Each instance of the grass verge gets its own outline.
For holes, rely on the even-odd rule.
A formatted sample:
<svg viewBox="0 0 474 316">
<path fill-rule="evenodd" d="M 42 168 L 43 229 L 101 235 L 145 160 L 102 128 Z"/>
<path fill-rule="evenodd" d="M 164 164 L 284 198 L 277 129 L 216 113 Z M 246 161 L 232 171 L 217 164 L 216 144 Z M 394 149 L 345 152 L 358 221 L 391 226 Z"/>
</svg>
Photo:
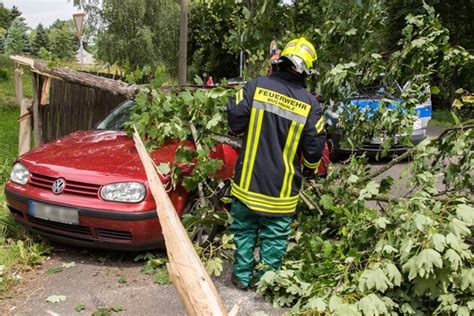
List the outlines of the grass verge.
<svg viewBox="0 0 474 316">
<path fill-rule="evenodd" d="M 16 100 L 14 69 L 14 64 L 4 55 L 0 55 L 0 68 L 4 70 L 5 77 L 0 78 L 0 298 L 9 296 L 9 288 L 22 278 L 22 274 L 36 265 L 41 263 L 49 252 L 50 248 L 45 242 L 41 242 L 31 237 L 13 218 L 7 208 L 3 191 L 5 181 L 8 179 L 12 164 L 15 160 L 17 156 L 18 138 L 18 131 L 19 125 L 17 121 L 20 112 Z M 24 92 L 24 97 L 31 98 L 32 93 L 31 80 L 31 74 L 28 70 L 24 70 L 23 78 Z"/>
<path fill-rule="evenodd" d="M 9 296 L 9 290 L 17 281 L 21 280 L 23 273 L 33 268 L 34 266 L 42 263 L 46 256 L 51 251 L 51 247 L 45 242 L 37 240 L 28 234 L 22 226 L 15 221 L 7 209 L 4 195 L 3 194 L 3 184 L 0 187 L 0 275 L 0 298 L 4 298 Z"/>
</svg>

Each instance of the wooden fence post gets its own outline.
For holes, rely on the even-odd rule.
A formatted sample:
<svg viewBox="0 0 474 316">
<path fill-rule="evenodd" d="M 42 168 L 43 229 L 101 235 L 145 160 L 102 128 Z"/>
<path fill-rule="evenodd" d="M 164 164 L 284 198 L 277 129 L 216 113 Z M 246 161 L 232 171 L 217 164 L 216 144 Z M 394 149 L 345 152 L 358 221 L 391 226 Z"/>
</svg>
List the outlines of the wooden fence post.
<svg viewBox="0 0 474 316">
<path fill-rule="evenodd" d="M 20 109 L 19 128 L 18 151 L 18 157 L 25 153 L 31 149 L 31 121 L 30 114 L 31 100 L 24 99 L 23 88 L 23 83 L 22 78 L 23 70 L 20 64 L 16 63 L 15 76 L 16 99 Z"/>
<path fill-rule="evenodd" d="M 43 144 L 42 133 L 42 124 L 39 112 L 40 95 L 39 91 L 39 75 L 35 73 L 32 74 L 33 80 L 33 115 L 34 137 L 34 144 L 35 148 Z"/>
<path fill-rule="evenodd" d="M 32 105 L 31 100 L 27 99 L 23 99 L 20 109 L 20 112 L 19 125 L 20 123 L 19 132 L 18 157 L 25 153 L 31 150 L 31 105 Z"/>
<path fill-rule="evenodd" d="M 18 106 L 21 107 L 21 106 L 23 99 L 23 86 L 22 77 L 23 71 L 20 65 L 18 64 L 16 64 L 15 73 L 15 80 L 16 94 L 16 98 Z"/>
</svg>

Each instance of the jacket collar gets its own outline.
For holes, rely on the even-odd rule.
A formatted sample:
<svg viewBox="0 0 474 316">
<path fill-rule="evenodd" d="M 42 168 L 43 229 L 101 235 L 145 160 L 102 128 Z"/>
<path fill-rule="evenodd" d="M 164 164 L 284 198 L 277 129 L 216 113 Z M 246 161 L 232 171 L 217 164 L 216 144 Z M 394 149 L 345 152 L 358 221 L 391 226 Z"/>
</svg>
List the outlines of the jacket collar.
<svg viewBox="0 0 474 316">
<path fill-rule="evenodd" d="M 272 72 L 271 76 L 275 76 L 283 79 L 287 81 L 290 81 L 297 84 L 302 86 L 302 87 L 306 88 L 306 84 L 305 83 L 302 79 L 295 75 L 285 71 L 276 71 Z"/>
</svg>

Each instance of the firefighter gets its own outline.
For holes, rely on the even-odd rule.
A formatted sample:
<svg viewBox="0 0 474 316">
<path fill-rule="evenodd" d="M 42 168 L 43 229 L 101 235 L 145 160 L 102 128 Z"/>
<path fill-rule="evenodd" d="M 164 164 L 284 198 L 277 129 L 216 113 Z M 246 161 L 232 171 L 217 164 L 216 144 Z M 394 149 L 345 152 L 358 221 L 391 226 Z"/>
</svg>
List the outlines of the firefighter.
<svg viewBox="0 0 474 316">
<path fill-rule="evenodd" d="M 283 256 L 286 252 L 292 221 L 298 202 L 298 196 L 304 176 L 313 176 L 321 158 L 326 139 L 322 109 L 313 96 L 306 90 L 305 80 L 310 74 L 317 56 L 314 46 L 304 38 L 298 38 L 289 42 L 282 52 L 275 70 L 270 76 L 260 77 L 250 81 L 227 102 L 228 121 L 230 132 L 238 135 L 243 133 L 243 143 L 235 169 L 231 192 L 234 198 L 230 208 L 233 220 L 229 230 L 233 233 L 236 247 L 232 278 L 232 283 L 241 289 L 246 289 L 268 269 L 279 270 Z M 254 278 L 255 259 L 254 254 L 257 238 L 260 239 L 260 263 L 257 268 L 261 267 Z"/>
</svg>

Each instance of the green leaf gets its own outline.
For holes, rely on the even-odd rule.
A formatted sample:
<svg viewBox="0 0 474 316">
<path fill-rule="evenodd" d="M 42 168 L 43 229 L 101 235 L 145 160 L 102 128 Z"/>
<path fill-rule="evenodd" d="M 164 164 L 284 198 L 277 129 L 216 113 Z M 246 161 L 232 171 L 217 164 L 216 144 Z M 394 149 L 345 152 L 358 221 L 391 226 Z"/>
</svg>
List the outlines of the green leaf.
<svg viewBox="0 0 474 316">
<path fill-rule="evenodd" d="M 452 102 L 452 107 L 454 107 L 459 110 L 460 109 L 464 106 L 463 102 L 462 102 L 458 99 L 454 99 L 453 104 Z"/>
<path fill-rule="evenodd" d="M 77 312 L 81 312 L 85 310 L 86 308 L 87 307 L 83 304 L 76 304 L 74 310 Z"/>
<path fill-rule="evenodd" d="M 364 270 L 359 279 L 359 287 L 360 291 L 364 292 L 369 291 L 374 289 L 383 293 L 388 289 L 393 287 L 393 283 L 389 280 L 383 271 L 379 268 L 375 268 L 369 269 Z"/>
<path fill-rule="evenodd" d="M 458 94 L 462 94 L 466 91 L 462 88 L 457 88 L 459 89 L 455 90 L 455 93 Z"/>
<path fill-rule="evenodd" d="M 469 308 L 465 306 L 461 306 L 457 308 L 456 315 L 459 316 L 467 316 L 471 315 Z"/>
<path fill-rule="evenodd" d="M 473 291 L 474 291 L 474 268 L 470 268 L 472 269 L 462 269 L 461 274 L 461 286 L 460 286 L 463 291 L 469 288 Z"/>
<path fill-rule="evenodd" d="M 451 269 L 455 271 L 459 269 L 458 268 L 462 266 L 462 260 L 461 258 L 456 251 L 452 249 L 448 249 L 444 255 L 444 258 L 448 260 L 450 263 Z"/>
<path fill-rule="evenodd" d="M 58 303 L 62 302 L 66 300 L 66 296 L 64 295 L 52 295 L 47 297 L 46 301 L 52 303 Z"/>
<path fill-rule="evenodd" d="M 223 270 L 223 261 L 221 258 L 217 257 L 209 259 L 206 263 L 206 270 L 210 276 L 211 275 L 220 276 Z"/>
<path fill-rule="evenodd" d="M 382 229 L 385 229 L 387 224 L 390 224 L 390 221 L 385 217 L 381 216 L 375 220 L 375 226 Z"/>
<path fill-rule="evenodd" d="M 415 226 L 419 231 L 424 232 L 425 228 L 425 226 L 429 226 L 433 224 L 434 222 L 432 219 L 422 214 L 418 213 L 415 216 L 414 220 Z"/>
<path fill-rule="evenodd" d="M 392 263 L 389 263 L 385 265 L 385 270 L 386 274 L 390 280 L 395 286 L 401 286 L 402 276 L 400 272 L 396 266 Z"/>
<path fill-rule="evenodd" d="M 121 284 L 126 284 L 127 282 L 127 281 L 126 277 L 120 276 L 119 278 L 118 276 L 117 282 Z"/>
<path fill-rule="evenodd" d="M 125 310 L 125 308 L 121 305 L 114 305 L 109 308 L 114 312 L 120 312 Z"/>
<path fill-rule="evenodd" d="M 378 183 L 374 181 L 370 181 L 366 186 L 365 188 L 360 191 L 359 196 L 359 200 L 361 200 L 369 198 L 379 193 L 379 183 Z"/>
<path fill-rule="evenodd" d="M 351 184 L 356 183 L 359 179 L 360 178 L 356 175 L 352 174 L 352 176 L 351 174 L 347 180 L 347 183 Z"/>
<path fill-rule="evenodd" d="M 161 268 L 157 270 L 155 270 L 153 278 L 154 283 L 161 285 L 165 285 L 170 283 L 170 281 L 169 274 L 166 268 Z"/>
<path fill-rule="evenodd" d="M 333 199 L 330 195 L 324 194 L 320 197 L 319 202 L 319 204 L 323 207 L 327 209 L 330 209 L 333 205 L 334 204 Z"/>
<path fill-rule="evenodd" d="M 313 297 L 308 300 L 309 301 L 305 304 L 305 308 L 317 310 L 315 311 L 322 313 L 327 310 L 325 309 L 327 308 L 326 304 L 323 299 L 322 299 L 318 297 Z"/>
<path fill-rule="evenodd" d="M 377 53 L 372 53 L 371 56 L 372 58 L 377 59 L 381 59 L 382 57 L 383 56 Z"/>
<path fill-rule="evenodd" d="M 456 218 L 453 218 L 449 224 L 448 226 L 450 231 L 455 235 L 459 237 L 467 236 L 471 234 L 471 230 L 470 229 L 466 223 Z"/>
<path fill-rule="evenodd" d="M 415 257 L 411 257 L 402 267 L 402 271 L 407 272 L 405 271 L 409 271 L 408 280 L 410 281 L 416 278 L 416 277 L 418 273 L 418 269 L 416 263 L 416 255 Z"/>
<path fill-rule="evenodd" d="M 433 246 L 434 249 L 440 252 L 442 252 L 444 249 L 446 244 L 446 240 L 444 235 L 437 233 L 436 233 L 431 236 L 431 242 Z"/>
<path fill-rule="evenodd" d="M 368 295 L 359 300 L 358 305 L 359 310 L 361 310 L 365 316 L 380 315 L 390 314 L 386 307 L 384 302 L 375 294 L 372 293 Z"/>
<path fill-rule="evenodd" d="M 441 91 L 439 87 L 437 86 L 432 86 L 430 89 L 431 94 L 436 95 L 438 95 Z"/>
<path fill-rule="evenodd" d="M 210 129 L 215 126 L 219 124 L 220 123 L 222 119 L 222 115 L 219 113 L 217 113 L 213 115 L 212 119 L 208 121 L 206 125 L 206 129 Z"/>
<path fill-rule="evenodd" d="M 335 315 L 353 316 L 360 316 L 360 313 L 358 313 L 356 304 L 350 305 L 346 303 L 340 298 L 335 295 L 331 296 L 331 297 L 329 301 L 329 309 L 331 313 Z"/>
<path fill-rule="evenodd" d="M 63 272 L 63 268 L 61 267 L 52 267 L 54 268 L 49 268 L 47 271 L 48 274 L 53 274 Z"/>
<path fill-rule="evenodd" d="M 356 28 L 352 28 L 344 33 L 346 34 L 345 35 L 351 36 L 356 34 L 357 33 L 357 29 Z"/>
<path fill-rule="evenodd" d="M 214 88 L 210 90 L 209 89 L 208 96 L 211 98 L 219 98 L 225 96 L 227 92 L 227 90 L 222 87 L 216 87 L 218 88 Z"/>
<path fill-rule="evenodd" d="M 435 250 L 430 248 L 422 250 L 417 256 L 416 265 L 418 270 L 418 274 L 422 277 L 429 274 L 434 272 L 434 267 L 442 268 L 443 264 L 442 258 L 440 254 Z"/>
<path fill-rule="evenodd" d="M 160 163 L 157 167 L 158 173 L 161 175 L 168 175 L 171 170 L 170 164 L 168 163 Z"/>
<path fill-rule="evenodd" d="M 203 80 L 200 76 L 196 74 L 193 79 L 196 85 L 204 86 L 202 85 L 204 85 L 204 81 Z"/>
<path fill-rule="evenodd" d="M 468 225 L 474 225 L 474 208 L 466 204 L 461 204 L 457 206 L 456 211 L 456 215 Z"/>
</svg>

